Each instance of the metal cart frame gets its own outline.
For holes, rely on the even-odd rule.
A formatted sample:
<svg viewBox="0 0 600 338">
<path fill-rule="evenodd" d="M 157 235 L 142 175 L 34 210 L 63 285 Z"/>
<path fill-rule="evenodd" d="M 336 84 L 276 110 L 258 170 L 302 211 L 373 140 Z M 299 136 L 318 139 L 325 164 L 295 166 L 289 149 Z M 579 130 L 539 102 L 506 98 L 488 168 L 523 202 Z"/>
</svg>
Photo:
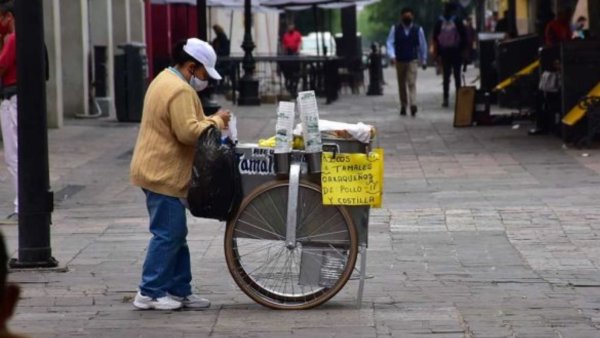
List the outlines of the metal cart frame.
<svg viewBox="0 0 600 338">
<path fill-rule="evenodd" d="M 320 159 L 322 153 L 307 154 L 303 151 L 294 151 L 289 154 L 275 154 L 273 149 L 260 147 L 254 144 L 241 144 L 236 148 L 240 165 L 240 172 L 242 176 L 242 185 L 245 199 L 255 189 L 266 183 L 274 181 L 287 181 L 289 185 L 287 205 L 285 245 L 290 249 L 296 246 L 296 232 L 298 209 L 298 193 L 301 180 L 305 180 L 321 186 Z M 360 257 L 359 268 L 353 267 L 354 271 L 358 272 L 359 284 L 357 295 L 357 305 L 359 309 L 362 303 L 366 273 L 366 264 L 368 241 L 368 225 L 370 206 L 343 206 L 349 213 L 357 231 L 358 239 L 358 253 Z M 371 145 L 352 140 L 338 139 L 324 139 L 323 147 L 324 151 L 343 153 L 367 153 Z"/>
</svg>

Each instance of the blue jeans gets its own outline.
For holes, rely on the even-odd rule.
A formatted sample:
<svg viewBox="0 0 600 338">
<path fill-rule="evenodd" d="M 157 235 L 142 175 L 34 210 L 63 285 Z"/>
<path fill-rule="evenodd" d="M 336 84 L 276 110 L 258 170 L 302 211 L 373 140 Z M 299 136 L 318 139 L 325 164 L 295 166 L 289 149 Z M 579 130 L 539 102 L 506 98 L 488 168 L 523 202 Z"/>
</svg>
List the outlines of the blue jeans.
<svg viewBox="0 0 600 338">
<path fill-rule="evenodd" d="M 167 292 L 174 296 L 183 297 L 191 295 L 191 270 L 189 249 L 186 240 L 187 233 L 186 214 L 185 208 L 178 198 L 158 194 L 144 189 L 150 221 L 150 231 L 153 236 L 149 243 L 147 254 L 143 267 L 142 278 L 139 288 L 143 295 L 154 298 L 164 297 Z"/>
</svg>

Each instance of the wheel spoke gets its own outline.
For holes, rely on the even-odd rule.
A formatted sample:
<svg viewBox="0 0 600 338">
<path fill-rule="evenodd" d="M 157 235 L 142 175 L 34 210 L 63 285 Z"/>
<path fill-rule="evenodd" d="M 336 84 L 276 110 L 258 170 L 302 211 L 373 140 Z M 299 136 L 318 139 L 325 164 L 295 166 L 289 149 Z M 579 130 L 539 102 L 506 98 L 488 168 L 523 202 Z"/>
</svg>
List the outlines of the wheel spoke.
<svg viewBox="0 0 600 338">
<path fill-rule="evenodd" d="M 264 269 L 267 269 L 274 261 L 278 260 L 281 255 L 282 252 L 286 249 L 285 247 L 281 247 L 274 256 L 277 256 L 277 258 L 266 261 L 266 264 L 264 263 L 249 273 L 246 273 L 247 275 L 253 277 L 251 278 L 256 279 L 258 272 Z"/>
<path fill-rule="evenodd" d="M 335 295 L 343 286 L 350 276 L 354 267 L 358 245 L 354 225 L 345 208 L 322 206 L 320 192 L 317 186 L 301 182 L 298 197 L 298 217 L 296 247 L 288 248 L 285 242 L 288 185 L 284 182 L 279 181 L 251 193 L 243 203 L 237 219 L 233 220 L 226 234 L 226 258 L 234 279 L 243 291 L 258 302 L 269 307 L 301 309 L 318 305 Z M 322 266 L 326 263 L 332 272 L 322 276 Z M 328 284 L 319 285 L 325 277 Z"/>
<path fill-rule="evenodd" d="M 250 236 L 252 238 L 260 240 L 264 240 L 264 238 L 259 237 L 255 234 L 252 234 L 239 229 L 235 229 L 235 232 L 238 232 L 244 234 L 246 236 Z"/>
<path fill-rule="evenodd" d="M 284 247 L 283 246 L 278 255 L 276 260 L 274 260 L 274 264 L 272 265 L 270 270 L 268 270 L 267 277 L 268 282 L 269 280 L 269 285 L 271 289 L 275 289 L 274 286 L 276 286 L 277 280 L 273 277 L 275 274 L 275 269 L 277 269 L 279 261 L 281 257 L 288 249 Z M 272 284 L 275 283 L 275 285 Z"/>
<path fill-rule="evenodd" d="M 310 224 L 313 215 L 316 214 L 319 209 L 318 207 L 318 203 L 319 202 L 315 202 L 316 199 L 318 201 L 317 196 L 312 197 L 313 202 L 310 208 L 303 208 L 301 211 L 302 213 L 301 221 L 300 226 L 297 230 L 298 233 L 306 224 Z M 304 214 L 304 210 L 308 209 L 309 213 L 305 215 Z M 301 195 L 303 200 L 304 196 L 309 193 L 302 193 Z"/>
<path fill-rule="evenodd" d="M 271 226 L 269 221 L 264 218 L 261 212 L 257 210 L 255 205 L 254 204 L 250 204 L 251 207 L 256 214 L 262 221 L 266 226 L 270 228 L 273 233 L 277 233 L 277 231 Z M 284 236 L 279 235 L 282 237 Z"/>
<path fill-rule="evenodd" d="M 310 235 L 303 237 L 297 238 L 297 241 L 300 241 L 308 239 L 311 240 L 315 238 L 332 235 L 344 233 L 347 233 L 347 230 L 339 230 L 341 231 L 337 231 L 326 233 L 315 235 Z M 340 242 L 340 241 L 344 242 L 348 242 L 348 240 L 343 240 L 339 239 L 341 240 L 329 240 L 331 241 Z"/>
<path fill-rule="evenodd" d="M 267 196 L 270 202 L 273 207 L 273 208 L 277 214 L 277 215 L 280 219 L 282 223 L 282 224 L 286 224 L 286 220 L 285 219 L 279 211 L 279 210 L 277 207 L 270 194 L 267 194 Z"/>
<path fill-rule="evenodd" d="M 326 221 L 322 223 L 321 224 L 318 228 L 312 231 L 307 237 L 309 237 L 313 235 L 316 232 L 320 230 L 326 226 L 327 225 L 338 215 L 336 214 L 334 214 Z"/>
<path fill-rule="evenodd" d="M 266 230 L 255 225 L 251 223 L 241 219 L 240 218 L 239 222 L 247 225 L 260 231 L 262 231 L 275 236 L 279 239 L 283 239 L 285 238 L 281 235 L 271 231 Z M 272 229 L 271 226 L 270 228 Z"/>
<path fill-rule="evenodd" d="M 240 258 L 250 255 L 258 254 L 259 253 L 265 250 L 267 250 L 277 245 L 281 245 L 281 243 L 275 242 L 276 243 L 271 243 L 263 244 L 261 247 L 251 250 L 248 252 L 244 254 L 237 256 Z M 246 244 L 249 245 L 251 244 Z"/>
</svg>

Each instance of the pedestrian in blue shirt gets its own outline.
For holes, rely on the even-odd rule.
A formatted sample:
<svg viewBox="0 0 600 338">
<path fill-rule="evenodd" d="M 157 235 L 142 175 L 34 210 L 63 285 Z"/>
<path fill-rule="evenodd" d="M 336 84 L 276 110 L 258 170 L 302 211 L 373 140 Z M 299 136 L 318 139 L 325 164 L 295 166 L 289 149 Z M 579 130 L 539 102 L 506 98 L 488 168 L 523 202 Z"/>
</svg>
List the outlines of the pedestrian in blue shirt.
<svg viewBox="0 0 600 338">
<path fill-rule="evenodd" d="M 415 116 L 417 112 L 416 89 L 417 72 L 420 65 L 425 71 L 427 63 L 427 43 L 423 29 L 413 22 L 414 18 L 414 11 L 407 7 L 402 9 L 400 20 L 401 22 L 391 27 L 387 41 L 387 47 L 388 55 L 392 64 L 396 67 L 401 107 L 400 108 L 400 115 L 406 115 L 408 107 L 410 107 L 411 115 Z"/>
</svg>

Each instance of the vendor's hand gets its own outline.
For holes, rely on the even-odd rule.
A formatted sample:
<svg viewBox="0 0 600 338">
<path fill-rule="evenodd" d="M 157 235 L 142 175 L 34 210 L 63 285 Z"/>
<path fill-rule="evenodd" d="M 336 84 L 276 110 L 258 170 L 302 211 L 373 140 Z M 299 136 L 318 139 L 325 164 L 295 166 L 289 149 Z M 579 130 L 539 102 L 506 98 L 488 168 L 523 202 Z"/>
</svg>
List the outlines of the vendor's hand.
<svg viewBox="0 0 600 338">
<path fill-rule="evenodd" d="M 396 65 L 396 61 L 395 58 L 390 58 L 390 64 L 394 66 Z"/>
<path fill-rule="evenodd" d="M 229 122 L 231 118 L 231 113 L 229 110 L 225 110 L 221 109 L 215 113 L 215 116 L 220 117 L 224 124 L 224 128 L 227 128 L 229 124 Z"/>
</svg>

